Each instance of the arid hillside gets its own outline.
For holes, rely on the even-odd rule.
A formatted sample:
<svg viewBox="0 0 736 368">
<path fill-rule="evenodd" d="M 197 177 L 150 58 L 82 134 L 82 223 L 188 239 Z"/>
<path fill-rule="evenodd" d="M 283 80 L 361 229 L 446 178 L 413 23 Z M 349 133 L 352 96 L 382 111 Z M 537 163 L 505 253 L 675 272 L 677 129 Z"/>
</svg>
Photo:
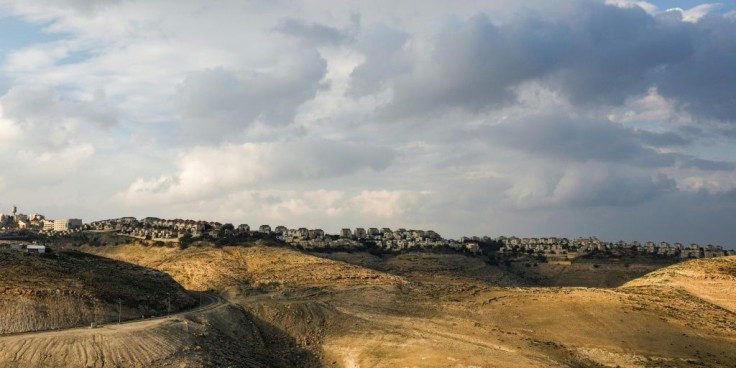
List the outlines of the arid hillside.
<svg viewBox="0 0 736 368">
<path fill-rule="evenodd" d="M 119 308 L 123 319 L 166 314 L 170 304 L 173 311 L 195 305 L 195 301 L 168 275 L 162 272 L 127 263 L 104 258 L 81 252 L 71 251 L 47 254 L 31 254 L 21 251 L 0 249 L 0 334 L 53 329 L 117 321 Z"/>
<path fill-rule="evenodd" d="M 734 258 L 681 263 L 673 266 L 653 265 L 662 269 L 619 288 L 561 287 L 540 287 L 531 280 L 475 258 L 457 254 L 411 253 L 378 256 L 363 252 L 307 253 L 287 248 L 251 244 L 243 247 L 193 247 L 182 251 L 174 248 L 127 245 L 115 247 L 87 247 L 83 250 L 166 271 L 186 287 L 219 289 L 234 306 L 242 309 L 250 319 L 261 322 L 260 336 L 286 336 L 318 360 L 301 366 L 378 367 L 414 366 L 447 367 L 487 366 L 500 367 L 687 367 L 691 366 L 726 367 L 736 362 L 736 314 L 708 295 L 689 292 L 682 288 L 635 284 L 681 269 L 697 269 L 703 280 L 688 279 L 689 272 L 681 273 L 682 283 L 708 281 L 715 269 L 722 270 L 718 287 L 736 289 L 736 281 L 727 277 Z M 630 280 L 629 272 L 644 273 L 642 268 L 621 272 L 608 287 Z M 605 272 L 607 268 L 588 265 L 590 272 Z M 250 353 L 274 354 L 273 348 Z M 575 279 L 585 280 L 584 273 L 576 271 Z"/>
<path fill-rule="evenodd" d="M 610 261 L 581 259 L 573 262 L 557 263 L 514 262 L 506 270 L 533 284 L 543 286 L 613 288 L 657 270 L 672 264 L 672 262 L 654 261 L 643 257 L 632 261 L 631 263 L 614 260 Z"/>
<path fill-rule="evenodd" d="M 656 289 L 661 290 L 674 289 L 684 291 L 696 297 L 736 313 L 736 256 L 694 260 L 660 269 L 625 284 L 622 288 L 633 289 Z"/>
</svg>

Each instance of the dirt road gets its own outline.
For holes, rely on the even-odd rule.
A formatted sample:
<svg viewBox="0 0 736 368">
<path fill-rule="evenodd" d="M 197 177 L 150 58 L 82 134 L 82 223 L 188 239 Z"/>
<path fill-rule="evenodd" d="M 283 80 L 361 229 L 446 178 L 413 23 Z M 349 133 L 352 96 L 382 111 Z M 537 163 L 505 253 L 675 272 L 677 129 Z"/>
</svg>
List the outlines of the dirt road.
<svg viewBox="0 0 736 368">
<path fill-rule="evenodd" d="M 205 313 L 228 305 L 222 299 L 215 295 L 203 292 L 191 292 L 197 299 L 202 301 L 199 307 L 166 316 L 107 324 L 95 328 L 83 327 L 0 336 L 0 360 L 10 367 L 45 366 L 77 366 L 90 367 L 127 366 L 149 366 L 156 362 L 174 355 L 184 347 L 191 345 L 193 323 L 182 317 L 190 314 Z"/>
</svg>

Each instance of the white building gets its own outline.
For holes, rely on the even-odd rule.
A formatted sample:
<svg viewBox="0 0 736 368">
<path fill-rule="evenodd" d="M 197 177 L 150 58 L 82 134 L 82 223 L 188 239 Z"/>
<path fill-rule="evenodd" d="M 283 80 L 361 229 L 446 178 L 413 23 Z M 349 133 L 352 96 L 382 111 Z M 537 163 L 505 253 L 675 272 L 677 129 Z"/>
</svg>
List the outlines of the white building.
<svg viewBox="0 0 736 368">
<path fill-rule="evenodd" d="M 60 219 L 53 221 L 54 231 L 65 231 L 76 228 L 82 226 L 82 219 Z"/>
<path fill-rule="evenodd" d="M 46 253 L 46 246 L 42 245 L 28 245 L 26 248 L 28 253 Z"/>
</svg>

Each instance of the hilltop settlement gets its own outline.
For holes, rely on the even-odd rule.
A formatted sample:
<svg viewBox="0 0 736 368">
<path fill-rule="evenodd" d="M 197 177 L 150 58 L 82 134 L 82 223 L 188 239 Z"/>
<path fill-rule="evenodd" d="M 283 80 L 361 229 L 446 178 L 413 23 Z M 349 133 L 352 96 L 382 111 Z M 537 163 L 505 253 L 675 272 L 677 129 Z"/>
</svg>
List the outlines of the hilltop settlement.
<svg viewBox="0 0 736 368">
<path fill-rule="evenodd" d="M 207 240 L 220 244 L 247 238 L 267 238 L 276 239 L 295 248 L 314 251 L 347 250 L 366 250 L 376 253 L 392 253 L 417 250 L 452 251 L 491 258 L 496 261 L 525 261 L 531 259 L 544 262 L 566 263 L 583 256 L 598 254 L 614 256 L 625 254 L 644 255 L 675 260 L 728 256 L 736 253 L 719 245 L 707 245 L 658 242 L 606 242 L 594 237 L 569 239 L 561 237 L 523 238 L 515 237 L 464 236 L 458 239 L 445 239 L 433 230 L 425 230 L 378 228 L 344 228 L 337 234 L 328 234 L 321 229 L 296 228 L 292 229 L 282 226 L 262 225 L 253 229 L 247 224 L 234 225 L 216 222 L 148 217 L 140 220 L 134 217 L 126 217 L 83 223 L 81 219 L 64 219 L 50 220 L 39 214 L 26 215 L 19 213 L 14 205 L 10 215 L 0 214 L 0 239 L 19 232 L 31 232 L 51 239 L 83 232 L 110 232 L 133 239 L 186 246 L 197 240 Z M 22 249 L 33 249 L 26 246 Z"/>
</svg>

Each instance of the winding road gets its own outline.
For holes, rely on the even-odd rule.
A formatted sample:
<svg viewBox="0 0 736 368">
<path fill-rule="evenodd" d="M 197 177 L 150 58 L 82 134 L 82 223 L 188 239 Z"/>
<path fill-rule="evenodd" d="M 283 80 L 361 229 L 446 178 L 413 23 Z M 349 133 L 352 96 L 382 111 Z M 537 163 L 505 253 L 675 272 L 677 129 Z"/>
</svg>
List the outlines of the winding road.
<svg viewBox="0 0 736 368">
<path fill-rule="evenodd" d="M 194 313 L 200 313 L 219 308 L 228 304 L 223 299 L 216 295 L 207 292 L 187 290 L 186 292 L 201 303 L 196 307 L 191 309 L 183 310 L 163 316 L 152 317 L 143 319 L 133 319 L 125 320 L 120 323 L 112 322 L 96 325 L 94 329 L 103 328 L 108 328 L 121 325 L 128 325 L 139 323 L 149 323 L 153 321 Z M 27 336 L 57 333 L 67 332 L 75 330 L 93 330 L 88 326 L 76 326 L 66 328 L 47 330 L 22 332 L 14 333 L 0 334 L 0 338 L 15 336 Z"/>
</svg>

